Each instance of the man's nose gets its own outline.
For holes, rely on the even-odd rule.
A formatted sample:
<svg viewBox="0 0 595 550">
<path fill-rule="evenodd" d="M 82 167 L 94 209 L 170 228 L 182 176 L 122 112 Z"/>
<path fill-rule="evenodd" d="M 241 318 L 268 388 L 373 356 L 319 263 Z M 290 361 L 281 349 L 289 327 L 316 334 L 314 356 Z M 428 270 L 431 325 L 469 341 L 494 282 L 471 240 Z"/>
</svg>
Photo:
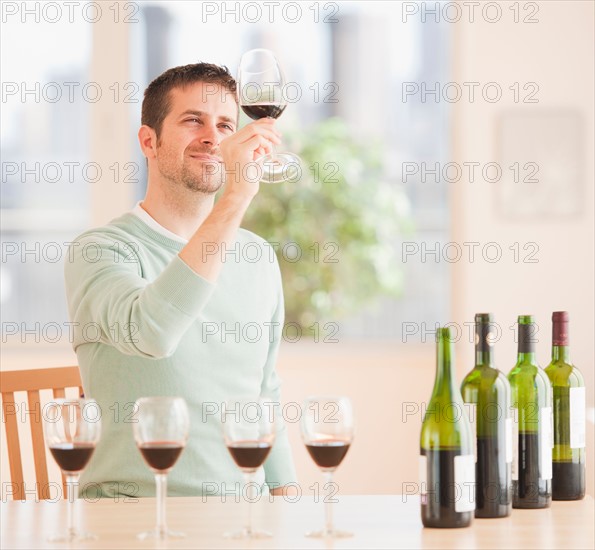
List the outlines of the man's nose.
<svg viewBox="0 0 595 550">
<path fill-rule="evenodd" d="M 219 134 L 215 125 L 208 124 L 203 127 L 203 131 L 200 138 L 201 143 L 206 144 L 213 146 L 218 146 L 220 141 Z"/>
</svg>

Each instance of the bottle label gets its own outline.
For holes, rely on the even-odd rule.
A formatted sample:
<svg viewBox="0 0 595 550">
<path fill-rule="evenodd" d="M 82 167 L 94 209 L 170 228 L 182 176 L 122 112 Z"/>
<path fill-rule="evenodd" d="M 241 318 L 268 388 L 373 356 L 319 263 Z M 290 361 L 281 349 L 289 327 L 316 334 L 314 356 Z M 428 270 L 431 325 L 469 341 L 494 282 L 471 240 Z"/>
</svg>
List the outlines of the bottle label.
<svg viewBox="0 0 595 550">
<path fill-rule="evenodd" d="M 513 462 L 513 423 L 512 418 L 508 417 L 505 421 L 505 458 L 507 464 Z M 518 430 L 518 424 L 517 427 Z"/>
<path fill-rule="evenodd" d="M 512 463 L 511 474 L 512 480 L 518 480 L 518 445 L 519 441 L 518 420 L 518 408 L 514 407 L 511 410 L 511 427 L 512 449 Z"/>
<path fill-rule="evenodd" d="M 469 422 L 471 429 L 471 433 L 473 444 L 474 462 L 477 463 L 477 416 L 476 418 L 477 410 L 477 403 L 465 403 L 465 408 L 467 412 Z"/>
<path fill-rule="evenodd" d="M 576 387 L 569 390 L 570 442 L 570 448 L 584 448 L 586 445 L 586 429 L 585 422 L 586 400 L 585 387 Z"/>
<path fill-rule="evenodd" d="M 540 462 L 539 466 L 541 479 L 547 480 L 552 478 L 552 449 L 553 445 L 552 428 L 553 419 L 551 407 L 544 407 L 540 409 L 539 435 L 540 453 Z"/>
<path fill-rule="evenodd" d="M 428 504 L 427 491 L 427 457 L 423 455 L 420 455 L 418 464 L 419 470 L 419 476 L 420 490 L 421 504 Z"/>
<path fill-rule="evenodd" d="M 455 503 L 455 512 L 469 512 L 475 510 L 475 461 L 473 455 L 460 455 L 454 457 L 454 479 L 458 494 Z"/>
</svg>

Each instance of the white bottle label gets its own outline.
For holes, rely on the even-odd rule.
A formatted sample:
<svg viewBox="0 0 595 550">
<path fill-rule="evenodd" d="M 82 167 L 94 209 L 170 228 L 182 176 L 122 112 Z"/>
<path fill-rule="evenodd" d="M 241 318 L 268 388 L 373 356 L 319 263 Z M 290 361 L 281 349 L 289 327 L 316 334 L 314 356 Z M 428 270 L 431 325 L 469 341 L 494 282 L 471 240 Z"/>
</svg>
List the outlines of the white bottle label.
<svg viewBox="0 0 595 550">
<path fill-rule="evenodd" d="M 475 510 L 475 461 L 473 455 L 460 455 L 454 457 L 454 480 L 457 491 L 457 497 L 455 503 L 455 512 L 469 512 Z"/>
<path fill-rule="evenodd" d="M 513 422 L 511 417 L 505 419 L 505 458 L 507 464 L 513 462 Z"/>
<path fill-rule="evenodd" d="M 585 423 L 586 401 L 585 387 L 577 387 L 569 389 L 570 443 L 570 448 L 582 448 L 586 446 L 586 428 Z"/>
<path fill-rule="evenodd" d="M 511 411 L 512 452 L 512 463 L 511 474 L 512 480 L 518 480 L 518 475 L 519 467 L 518 463 L 519 459 L 518 452 L 518 443 L 519 439 L 518 426 L 518 408 L 512 408 Z"/>
<path fill-rule="evenodd" d="M 539 427 L 540 437 L 539 439 L 540 443 L 540 462 L 539 466 L 541 479 L 547 480 L 552 478 L 552 448 L 553 444 L 552 427 L 552 407 L 544 407 L 540 409 Z"/>
<path fill-rule="evenodd" d="M 465 409 L 466 409 L 469 422 L 471 428 L 471 432 L 473 444 L 474 461 L 476 464 L 477 460 L 477 404 L 475 403 L 465 403 Z"/>
<path fill-rule="evenodd" d="M 424 455 L 420 455 L 418 464 L 419 470 L 419 482 L 420 484 L 419 489 L 421 500 L 421 504 L 427 504 L 427 457 Z"/>
</svg>

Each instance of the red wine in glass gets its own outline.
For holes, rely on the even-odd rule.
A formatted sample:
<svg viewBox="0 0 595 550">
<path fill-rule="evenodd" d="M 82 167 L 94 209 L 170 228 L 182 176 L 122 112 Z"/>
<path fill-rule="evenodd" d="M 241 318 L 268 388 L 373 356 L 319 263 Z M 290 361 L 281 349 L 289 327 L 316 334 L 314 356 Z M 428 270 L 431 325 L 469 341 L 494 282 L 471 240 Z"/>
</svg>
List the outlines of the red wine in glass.
<svg viewBox="0 0 595 550">
<path fill-rule="evenodd" d="M 304 444 L 308 452 L 325 477 L 326 482 L 324 488 L 329 487 L 329 496 L 333 495 L 333 473 L 345 457 L 353 440 L 354 432 L 354 417 L 351 402 L 346 396 L 311 396 L 304 401 L 303 412 L 301 419 L 301 433 Z M 333 526 L 332 517 L 332 505 L 333 499 L 325 499 L 325 527 L 321 530 L 309 531 L 305 536 L 317 538 L 337 538 L 350 537 L 351 533 L 337 529 Z"/>
<path fill-rule="evenodd" d="M 306 447 L 310 455 L 319 468 L 323 470 L 334 470 L 340 465 L 350 447 L 350 441 L 338 439 L 328 439 L 324 440 L 319 440 L 306 443 Z"/>
<path fill-rule="evenodd" d="M 170 530 L 167 526 L 166 518 L 167 476 L 170 470 L 174 467 L 184 448 L 188 438 L 189 428 L 189 414 L 187 404 L 183 398 L 172 396 L 154 396 L 139 398 L 135 404 L 135 422 L 133 426 L 134 437 L 138 448 L 143 458 L 155 476 L 156 490 L 157 520 L 154 530 L 139 533 L 138 538 L 142 540 L 151 539 L 163 540 L 169 538 L 185 538 L 185 533 Z"/>
<path fill-rule="evenodd" d="M 165 441 L 161 442 L 148 442 L 137 445 L 145 461 L 152 470 L 162 473 L 169 471 L 176 463 L 184 447 L 180 442 L 170 442 Z"/>
<path fill-rule="evenodd" d="M 272 446 L 271 442 L 261 441 L 236 441 L 228 443 L 227 447 L 233 459 L 239 468 L 246 471 L 256 471 L 265 461 L 271 450 Z"/>
<path fill-rule="evenodd" d="M 75 527 L 75 506 L 78 481 L 80 474 L 90 461 L 100 437 L 101 429 L 101 414 L 99 406 L 93 399 L 70 399 L 60 398 L 48 403 L 44 409 L 44 429 L 45 439 L 50 452 L 61 470 L 66 480 L 67 498 L 67 528 L 66 532 L 49 537 L 48 541 L 73 543 L 83 541 L 97 539 L 95 535 L 81 531 Z"/>
<path fill-rule="evenodd" d="M 238 70 L 238 102 L 244 112 L 251 118 L 255 120 L 266 118 L 277 119 L 284 111 L 287 105 L 287 99 L 284 92 L 286 84 L 285 76 L 277 59 L 270 50 L 262 49 L 254 49 L 247 52 L 242 56 Z M 280 153 L 274 152 L 274 146 L 272 152 L 259 158 L 258 162 L 262 165 L 261 183 L 269 183 L 294 182 L 299 180 L 301 172 L 299 156 L 286 152 Z"/>
<path fill-rule="evenodd" d="M 241 106 L 243 111 L 251 118 L 255 120 L 263 118 L 272 118 L 277 119 L 282 114 L 286 107 L 286 104 L 270 103 L 260 103 L 258 104 L 246 104 Z"/>
<path fill-rule="evenodd" d="M 270 408 L 270 399 L 257 396 L 239 396 L 227 400 L 224 405 L 222 417 L 222 426 L 225 445 L 234 461 L 243 474 L 244 482 L 241 494 L 247 494 L 245 501 L 246 515 L 244 528 L 224 533 L 225 538 L 267 538 L 273 536 L 269 532 L 252 527 L 252 504 L 257 498 L 257 484 L 254 479 L 255 475 L 265 462 L 270 453 L 274 443 L 279 415 L 278 409 L 274 407 Z"/>
<path fill-rule="evenodd" d="M 95 443 L 77 442 L 67 442 L 56 444 L 49 447 L 53 457 L 62 471 L 67 472 L 79 472 L 83 470 L 89 461 L 95 449 Z"/>
</svg>

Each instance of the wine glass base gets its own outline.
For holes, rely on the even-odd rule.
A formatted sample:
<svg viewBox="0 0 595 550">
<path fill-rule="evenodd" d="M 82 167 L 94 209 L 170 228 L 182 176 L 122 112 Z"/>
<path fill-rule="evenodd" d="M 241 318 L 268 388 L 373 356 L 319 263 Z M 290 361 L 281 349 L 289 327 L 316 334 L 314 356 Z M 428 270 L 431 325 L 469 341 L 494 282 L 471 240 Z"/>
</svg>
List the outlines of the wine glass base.
<svg viewBox="0 0 595 550">
<path fill-rule="evenodd" d="M 352 537 L 353 533 L 345 531 L 334 529 L 329 530 L 325 529 L 321 530 L 306 532 L 305 536 L 309 538 L 345 538 Z"/>
<path fill-rule="evenodd" d="M 237 539 L 257 539 L 270 538 L 273 536 L 271 532 L 255 529 L 249 530 L 245 529 L 246 528 L 237 531 L 229 532 L 224 533 L 224 538 Z"/>
<path fill-rule="evenodd" d="M 267 155 L 259 159 L 258 162 L 261 166 L 263 171 L 260 181 L 261 183 L 270 184 L 281 183 L 289 181 L 294 182 L 300 178 L 301 170 L 300 159 L 296 155 L 289 153 L 276 153 L 273 155 Z"/>
<path fill-rule="evenodd" d="M 82 532 L 77 532 L 73 533 L 66 533 L 53 535 L 48 537 L 47 540 L 52 543 L 75 542 L 80 542 L 97 540 L 98 536 L 92 533 Z"/>
<path fill-rule="evenodd" d="M 163 540 L 171 538 L 173 539 L 184 538 L 186 537 L 186 534 L 182 532 L 167 529 L 163 531 L 154 530 L 142 532 L 137 535 L 137 539 L 142 540 Z"/>
</svg>

